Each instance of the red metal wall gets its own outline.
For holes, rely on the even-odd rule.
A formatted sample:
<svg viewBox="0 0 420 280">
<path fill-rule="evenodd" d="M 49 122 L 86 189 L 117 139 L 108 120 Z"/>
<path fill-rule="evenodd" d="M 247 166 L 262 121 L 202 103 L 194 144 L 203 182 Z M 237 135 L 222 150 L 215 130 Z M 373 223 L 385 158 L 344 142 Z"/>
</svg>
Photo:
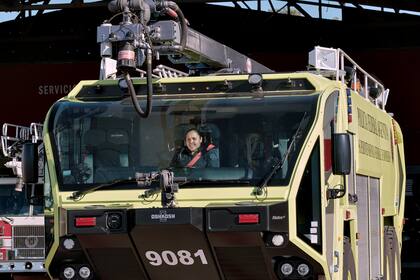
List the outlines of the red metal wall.
<svg viewBox="0 0 420 280">
<path fill-rule="evenodd" d="M 82 80 L 97 79 L 99 72 L 99 65 L 95 62 L 87 62 L 85 63 L 38 64 L 20 64 L 0 65 L 1 102 L 0 117 L 0 123 L 9 122 L 28 126 L 30 122 L 42 122 L 49 107 L 57 100 L 68 93 L 70 88 Z M 417 119 L 418 107 L 420 103 L 420 94 L 418 87 L 420 80 L 420 48 L 406 49 L 373 50 L 361 52 L 348 53 L 366 70 L 377 77 L 390 89 L 390 95 L 387 106 L 387 112 L 393 112 L 403 131 L 406 151 L 406 160 L 408 165 L 420 165 L 420 154 L 418 144 L 420 137 L 420 123 Z M 307 53 L 258 53 L 250 54 L 251 57 L 278 71 L 299 71 L 304 70 L 307 64 Z"/>
<path fill-rule="evenodd" d="M 0 92 L 1 97 L 0 116 L 0 124 L 5 122 L 23 125 L 28 125 L 32 122 L 43 122 L 45 116 L 49 108 L 54 102 L 67 94 L 71 89 L 75 85 L 82 79 L 97 79 L 99 73 L 99 69 L 96 63 L 68 63 L 64 64 L 0 64 L 0 83 L 1 87 Z"/>
</svg>

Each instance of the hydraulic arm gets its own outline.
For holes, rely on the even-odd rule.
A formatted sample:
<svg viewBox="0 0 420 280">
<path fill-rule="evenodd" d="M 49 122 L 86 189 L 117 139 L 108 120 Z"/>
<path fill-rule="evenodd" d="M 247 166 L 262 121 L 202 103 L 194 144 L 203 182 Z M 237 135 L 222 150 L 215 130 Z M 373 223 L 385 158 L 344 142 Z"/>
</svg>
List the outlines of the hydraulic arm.
<svg viewBox="0 0 420 280">
<path fill-rule="evenodd" d="M 108 4 L 109 10 L 117 14 L 97 28 L 97 42 L 100 43 L 102 60 L 100 78 L 105 79 L 119 77 L 124 78 L 135 108 L 141 117 L 146 117 L 150 114 L 153 91 L 152 80 L 152 59 L 159 59 L 160 55 L 166 55 L 172 63 L 186 65 L 189 69 L 190 74 L 197 75 L 201 73 L 209 73 L 221 70 L 226 73 L 249 73 L 253 72 L 266 73 L 273 71 L 248 57 L 222 44 L 211 39 L 188 27 L 187 21 L 177 4 L 171 1 L 141 0 L 113 0 Z M 144 76 L 145 74 L 147 79 L 147 103 L 144 111 L 139 106 L 133 84 L 130 76 Z M 111 24 L 112 19 L 118 15 L 122 15 L 122 22 L 116 25 Z M 139 69 L 146 63 L 146 72 Z M 166 20 L 155 21 L 161 17 L 166 17 Z M 116 60 L 111 57 L 117 56 Z"/>
<path fill-rule="evenodd" d="M 98 27 L 97 42 L 101 44 L 101 58 L 111 58 L 115 50 L 118 58 L 116 66 L 118 70 L 125 68 L 129 70 L 134 70 L 141 67 L 145 62 L 147 51 L 151 51 L 154 58 L 159 59 L 159 55 L 167 55 L 171 62 L 177 64 L 184 64 L 192 71 L 216 71 L 222 69 L 237 73 L 264 72 L 273 72 L 272 70 L 242 54 L 188 27 L 187 22 L 177 4 L 171 1 L 137 0 L 115 0 L 110 2 L 109 9 L 123 15 L 123 22 L 113 26 L 109 20 Z M 170 20 L 152 21 L 150 16 L 159 17 L 166 16 Z"/>
</svg>

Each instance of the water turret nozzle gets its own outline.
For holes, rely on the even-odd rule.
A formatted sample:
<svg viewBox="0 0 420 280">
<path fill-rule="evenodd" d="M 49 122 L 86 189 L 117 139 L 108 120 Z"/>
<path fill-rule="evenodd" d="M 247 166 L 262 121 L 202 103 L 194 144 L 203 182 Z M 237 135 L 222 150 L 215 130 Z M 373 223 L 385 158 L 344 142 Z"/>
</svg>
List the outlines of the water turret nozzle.
<svg viewBox="0 0 420 280">
<path fill-rule="evenodd" d="M 113 0 L 108 3 L 108 9 L 113 13 L 117 13 L 122 12 L 126 9 L 124 8 L 128 8 L 132 11 L 139 11 L 144 9 L 144 1 L 142 0 Z"/>
<path fill-rule="evenodd" d="M 108 3 L 108 10 L 113 13 L 139 13 L 140 18 L 143 24 L 147 24 L 150 19 L 151 12 L 156 13 L 156 6 L 153 1 L 149 0 L 113 0 Z"/>
<path fill-rule="evenodd" d="M 176 3 L 172 1 L 160 0 L 111 0 L 108 5 L 109 10 L 115 14 L 112 18 L 98 27 L 97 42 L 100 43 L 102 60 L 100 77 L 107 79 L 109 77 L 124 79 L 135 109 L 141 118 L 146 118 L 150 115 L 152 107 L 153 84 L 152 77 L 152 65 L 153 55 L 157 55 L 161 51 L 169 54 L 182 52 L 186 48 L 187 22 L 182 12 Z M 145 64 L 146 68 L 146 79 L 147 93 L 146 106 L 144 110 L 140 107 L 131 76 L 135 76 L 142 71 L 139 69 Z M 156 17 L 167 15 L 173 19 L 154 23 L 149 25 L 151 15 Z M 111 23 L 114 18 L 122 15 L 122 19 L 117 26 Z M 112 59 L 113 54 L 117 54 L 117 59 Z"/>
</svg>

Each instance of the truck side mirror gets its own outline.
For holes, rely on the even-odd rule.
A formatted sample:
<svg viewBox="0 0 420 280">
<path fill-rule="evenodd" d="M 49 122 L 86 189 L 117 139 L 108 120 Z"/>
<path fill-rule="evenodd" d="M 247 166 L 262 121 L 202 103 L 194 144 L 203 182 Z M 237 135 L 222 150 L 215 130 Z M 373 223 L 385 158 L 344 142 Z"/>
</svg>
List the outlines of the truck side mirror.
<svg viewBox="0 0 420 280">
<path fill-rule="evenodd" d="M 38 148 L 36 143 L 26 143 L 23 145 L 22 154 L 22 177 L 23 183 L 29 184 L 33 184 L 38 182 Z"/>
<path fill-rule="evenodd" d="M 337 133 L 333 135 L 333 173 L 337 175 L 346 175 L 350 174 L 351 166 L 351 154 L 350 135 L 347 133 Z"/>
</svg>

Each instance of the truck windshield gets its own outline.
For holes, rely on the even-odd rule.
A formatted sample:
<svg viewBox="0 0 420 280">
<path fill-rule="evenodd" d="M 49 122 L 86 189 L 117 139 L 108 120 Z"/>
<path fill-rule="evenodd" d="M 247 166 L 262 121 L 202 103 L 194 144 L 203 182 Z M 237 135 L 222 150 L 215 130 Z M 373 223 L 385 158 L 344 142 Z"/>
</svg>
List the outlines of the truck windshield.
<svg viewBox="0 0 420 280">
<path fill-rule="evenodd" d="M 154 98 L 152 115 L 144 120 L 136 114 L 129 100 L 117 101 L 79 103 L 67 101 L 58 102 L 53 109 L 48 127 L 53 137 L 53 149 L 55 157 L 58 178 L 61 190 L 70 191 L 83 189 L 93 185 L 133 178 L 136 172 L 150 172 L 168 168 L 174 171 L 176 176 L 186 176 L 192 184 L 187 184 L 182 187 L 217 187 L 225 182 L 230 184 L 259 183 L 290 150 L 283 166 L 270 180 L 269 185 L 287 185 L 299 151 L 313 121 L 318 95 L 283 95 L 258 97 L 241 95 L 237 97 L 223 97 Z M 195 145 L 187 143 L 186 134 L 195 136 L 197 143 Z M 136 184 L 118 184 L 117 188 L 135 188 Z M 195 128 L 199 135 L 194 132 L 187 133 Z M 291 148 L 292 137 L 296 138 Z"/>
</svg>

